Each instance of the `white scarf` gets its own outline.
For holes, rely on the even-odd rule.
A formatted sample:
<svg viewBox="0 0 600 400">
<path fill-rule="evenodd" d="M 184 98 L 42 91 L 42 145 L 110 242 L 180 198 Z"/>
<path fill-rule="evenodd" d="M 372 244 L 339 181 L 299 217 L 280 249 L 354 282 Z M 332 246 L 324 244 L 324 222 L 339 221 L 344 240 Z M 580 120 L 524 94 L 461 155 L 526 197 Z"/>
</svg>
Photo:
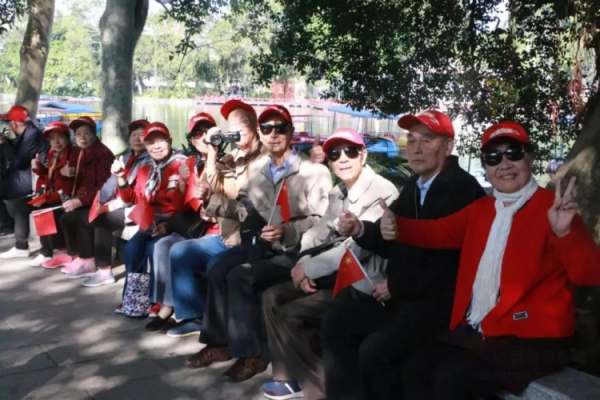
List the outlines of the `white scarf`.
<svg viewBox="0 0 600 400">
<path fill-rule="evenodd" d="M 507 241 L 512 225 L 514 215 L 533 195 L 539 186 L 532 174 L 529 182 L 520 190 L 511 194 L 502 193 L 494 189 L 496 215 L 491 228 L 483 255 L 480 260 L 475 280 L 473 285 L 471 305 L 467 315 L 467 319 L 470 325 L 481 332 L 481 322 L 485 317 L 495 306 L 499 299 L 501 271 L 502 263 Z M 507 207 L 503 206 L 505 202 L 514 203 Z"/>
</svg>

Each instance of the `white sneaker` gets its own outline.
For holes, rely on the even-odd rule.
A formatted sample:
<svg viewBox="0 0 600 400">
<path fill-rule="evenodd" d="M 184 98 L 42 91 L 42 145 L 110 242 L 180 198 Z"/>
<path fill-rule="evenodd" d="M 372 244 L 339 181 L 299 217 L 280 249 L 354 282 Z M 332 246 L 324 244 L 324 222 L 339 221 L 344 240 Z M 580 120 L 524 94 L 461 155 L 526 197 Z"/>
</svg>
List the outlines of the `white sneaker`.
<svg viewBox="0 0 600 400">
<path fill-rule="evenodd" d="M 42 264 L 43 263 L 47 261 L 49 261 L 52 259 L 49 257 L 45 257 L 44 255 L 40 254 L 34 258 L 30 263 L 29 265 L 33 267 L 40 267 Z"/>
<path fill-rule="evenodd" d="M 28 249 L 24 250 L 13 247 L 8 251 L 0 254 L 0 258 L 4 259 L 23 258 L 28 258 L 30 255 L 30 250 Z"/>
</svg>

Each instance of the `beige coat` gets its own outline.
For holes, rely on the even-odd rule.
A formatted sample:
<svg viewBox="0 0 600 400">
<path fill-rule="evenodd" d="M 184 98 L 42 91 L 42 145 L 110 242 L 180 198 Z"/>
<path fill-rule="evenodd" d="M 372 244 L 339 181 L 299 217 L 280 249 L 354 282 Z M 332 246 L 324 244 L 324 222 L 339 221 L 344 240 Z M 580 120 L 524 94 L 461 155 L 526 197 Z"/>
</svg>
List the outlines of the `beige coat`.
<svg viewBox="0 0 600 400">
<path fill-rule="evenodd" d="M 269 166 L 270 157 L 263 157 L 250 165 L 246 184 L 240 188 L 238 200 L 232 200 L 220 195 L 213 195 L 206 210 L 207 215 L 223 217 L 240 222 L 244 220 L 248 213 L 244 205 L 248 200 L 267 222 L 272 213 L 278 191 L 285 178 L 287 186 L 290 211 L 292 220 L 288 223 L 283 224 L 284 236 L 281 242 L 275 246 L 281 245 L 284 251 L 299 251 L 302 235 L 308 230 L 326 213 L 328 201 L 328 193 L 332 187 L 332 182 L 330 172 L 324 165 L 313 163 L 298 154 L 284 176 L 275 183 L 271 177 Z M 282 224 L 282 219 L 277 206 L 271 225 Z"/>
<path fill-rule="evenodd" d="M 348 191 L 343 183 L 339 184 L 329 192 L 329 206 L 323 218 L 304 235 L 302 241 L 302 251 L 312 248 L 323 243 L 331 232 L 337 229 L 338 218 L 346 208 L 361 220 L 368 221 L 377 221 L 383 214 L 383 210 L 379 204 L 379 199 L 383 199 L 389 206 L 399 195 L 398 189 L 390 182 L 377 174 L 367 165 L 363 170 L 356 183 Z M 337 271 L 345 251 L 350 248 L 361 262 L 372 282 L 376 282 L 385 278 L 384 272 L 387 260 L 356 245 L 351 237 L 344 241 L 336 244 L 336 246 L 314 257 L 306 256 L 297 262 L 304 264 L 306 274 L 309 278 L 314 279 L 329 275 Z M 371 294 L 371 284 L 365 279 L 352 285 L 357 289 L 367 294 Z M 347 191 L 347 197 L 343 194 Z"/>
</svg>

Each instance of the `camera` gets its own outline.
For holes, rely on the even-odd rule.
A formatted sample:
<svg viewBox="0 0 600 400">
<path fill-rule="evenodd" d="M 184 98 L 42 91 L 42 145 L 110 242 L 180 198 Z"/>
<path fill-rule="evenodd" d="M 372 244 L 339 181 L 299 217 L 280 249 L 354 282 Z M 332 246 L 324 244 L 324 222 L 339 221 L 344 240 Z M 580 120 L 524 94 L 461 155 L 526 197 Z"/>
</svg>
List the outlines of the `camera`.
<svg viewBox="0 0 600 400">
<path fill-rule="evenodd" d="M 221 147 L 228 143 L 239 142 L 240 138 L 240 132 L 229 132 L 227 133 L 219 133 L 214 135 L 210 137 L 210 141 L 211 145 L 217 147 Z"/>
</svg>

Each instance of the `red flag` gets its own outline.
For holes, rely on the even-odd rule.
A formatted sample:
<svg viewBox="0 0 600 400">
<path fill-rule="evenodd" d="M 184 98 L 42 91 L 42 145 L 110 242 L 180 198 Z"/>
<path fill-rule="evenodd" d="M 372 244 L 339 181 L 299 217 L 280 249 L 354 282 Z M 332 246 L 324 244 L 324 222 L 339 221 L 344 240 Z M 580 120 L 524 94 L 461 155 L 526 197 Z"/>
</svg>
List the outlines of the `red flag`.
<svg viewBox="0 0 600 400">
<path fill-rule="evenodd" d="M 99 198 L 100 196 L 100 192 L 98 192 L 95 197 L 91 205 L 88 216 L 88 222 L 91 223 L 99 216 L 100 212 L 99 213 L 100 207 L 100 202 Z"/>
<path fill-rule="evenodd" d="M 47 197 L 47 195 L 48 194 L 44 193 L 43 194 L 30 200 L 27 204 L 31 205 L 35 205 L 46 201 Z"/>
<path fill-rule="evenodd" d="M 152 208 L 145 197 L 141 197 L 140 201 L 133 209 L 129 215 L 128 218 L 136 224 L 143 230 L 146 231 L 151 227 L 154 220 L 154 214 Z"/>
<path fill-rule="evenodd" d="M 281 186 L 275 205 L 280 207 L 280 214 L 282 219 L 285 223 L 289 222 L 291 218 L 291 214 L 288 195 L 287 184 L 285 180 L 284 180 Z"/>
<path fill-rule="evenodd" d="M 333 292 L 333 297 L 335 297 L 339 291 L 349 286 L 366 278 L 364 271 L 360 263 L 352 251 L 349 249 L 345 252 L 340 264 Z"/>
<path fill-rule="evenodd" d="M 57 233 L 57 229 L 56 225 L 53 211 L 39 210 L 41 211 L 34 211 L 31 215 L 33 216 L 34 222 L 38 236 L 45 236 L 52 235 Z"/>
</svg>

